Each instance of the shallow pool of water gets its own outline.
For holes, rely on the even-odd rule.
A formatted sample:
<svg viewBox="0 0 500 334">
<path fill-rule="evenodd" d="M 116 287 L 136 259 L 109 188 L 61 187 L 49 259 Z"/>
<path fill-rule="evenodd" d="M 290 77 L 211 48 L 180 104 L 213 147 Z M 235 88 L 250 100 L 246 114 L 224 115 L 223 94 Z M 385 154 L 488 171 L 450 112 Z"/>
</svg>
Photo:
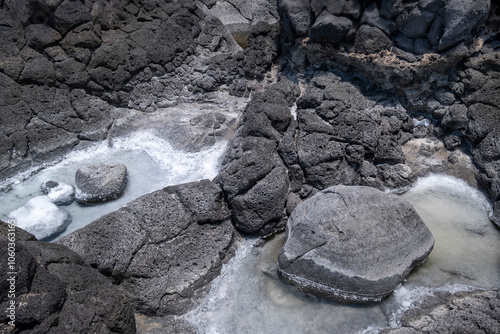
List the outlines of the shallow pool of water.
<svg viewBox="0 0 500 334">
<path fill-rule="evenodd" d="M 278 255 L 286 236 L 282 233 L 276 236 L 262 247 L 256 246 L 258 241 L 250 239 L 242 240 L 239 245 L 237 254 L 223 270 L 222 274 L 215 280 L 209 295 L 197 309 L 184 317 L 198 328 L 200 333 L 220 334 L 239 333 L 245 334 L 256 333 L 333 333 L 351 333 L 362 330 L 371 325 L 383 326 L 387 325 L 386 317 L 380 305 L 375 304 L 365 305 L 344 305 L 330 302 L 323 299 L 303 295 L 294 288 L 280 282 L 277 273 L 277 261 Z"/>
<path fill-rule="evenodd" d="M 217 334 L 239 333 L 243 334 L 266 333 L 330 333 L 377 333 L 380 329 L 397 325 L 397 314 L 410 307 L 423 296 L 437 290 L 460 291 L 477 288 L 489 288 L 500 285 L 500 233 L 488 219 L 490 205 L 484 196 L 460 180 L 451 177 L 434 175 L 418 181 L 416 185 L 402 196 L 413 204 L 434 235 L 436 244 L 426 263 L 410 274 L 407 281 L 400 285 L 394 294 L 382 303 L 363 305 L 339 304 L 322 299 L 303 295 L 294 288 L 280 282 L 277 275 L 277 258 L 285 238 L 284 234 L 278 235 L 263 245 L 255 239 L 244 239 L 239 242 L 236 255 L 223 269 L 221 274 L 213 283 L 209 294 L 196 309 L 182 317 L 197 327 L 200 333 Z"/>
<path fill-rule="evenodd" d="M 500 285 L 500 232 L 490 220 L 491 205 L 483 194 L 469 186 L 463 181 L 448 176 L 432 175 L 418 181 L 414 187 L 401 196 L 412 204 L 431 231 L 435 239 L 435 247 L 424 264 L 418 267 L 408 279 L 408 284 L 435 287 L 455 283 L 471 285 L 483 288 L 489 288 Z"/>
<path fill-rule="evenodd" d="M 91 146 L 83 150 L 73 152 L 67 155 L 61 162 L 40 171 L 25 180 L 6 180 L 13 183 L 9 191 L 0 192 L 0 219 L 6 220 L 8 213 L 24 205 L 29 199 L 43 194 L 40 187 L 43 182 L 49 180 L 75 185 L 74 177 L 77 169 L 86 164 L 104 162 L 121 162 L 127 166 L 127 184 L 123 195 L 118 199 L 104 203 L 91 206 L 83 206 L 75 202 L 67 206 L 60 206 L 71 215 L 72 221 L 63 233 L 48 240 L 54 240 L 70 233 L 84 226 L 105 214 L 116 210 L 138 197 L 169 185 L 195 181 L 207 178 L 211 179 L 218 174 L 218 161 L 224 152 L 227 145 L 227 141 L 219 142 L 205 150 L 191 154 L 180 150 L 175 150 L 169 142 L 146 131 L 141 131 L 129 136 L 114 139 L 111 147 L 106 141 Z"/>
</svg>

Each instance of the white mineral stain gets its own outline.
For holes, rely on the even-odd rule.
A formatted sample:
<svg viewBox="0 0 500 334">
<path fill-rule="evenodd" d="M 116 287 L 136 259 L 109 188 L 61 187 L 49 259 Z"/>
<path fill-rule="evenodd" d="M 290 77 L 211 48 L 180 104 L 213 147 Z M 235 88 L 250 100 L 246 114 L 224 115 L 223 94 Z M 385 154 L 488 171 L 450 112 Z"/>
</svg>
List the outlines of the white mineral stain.
<svg viewBox="0 0 500 334">
<path fill-rule="evenodd" d="M 75 202 L 62 208 L 72 216 L 72 221 L 63 233 L 57 237 L 66 235 L 84 226 L 105 214 L 116 210 L 131 201 L 140 196 L 162 188 L 166 186 L 212 178 L 216 176 L 218 172 L 219 159 L 225 151 L 228 141 L 222 141 L 207 149 L 199 152 L 189 153 L 179 150 L 175 150 L 169 142 L 146 131 L 141 131 L 125 137 L 114 139 L 111 148 L 106 141 L 95 144 L 82 150 L 71 152 L 60 162 L 44 169 L 25 180 L 12 185 L 10 191 L 0 193 L 0 218 L 6 220 L 8 213 L 24 205 L 32 198 L 43 194 L 40 187 L 43 182 L 50 180 L 75 185 L 74 179 L 77 169 L 89 163 L 106 163 L 117 162 L 125 164 L 128 170 L 127 183 L 124 193 L 121 197 L 115 200 L 92 206 L 83 206 Z"/>
</svg>

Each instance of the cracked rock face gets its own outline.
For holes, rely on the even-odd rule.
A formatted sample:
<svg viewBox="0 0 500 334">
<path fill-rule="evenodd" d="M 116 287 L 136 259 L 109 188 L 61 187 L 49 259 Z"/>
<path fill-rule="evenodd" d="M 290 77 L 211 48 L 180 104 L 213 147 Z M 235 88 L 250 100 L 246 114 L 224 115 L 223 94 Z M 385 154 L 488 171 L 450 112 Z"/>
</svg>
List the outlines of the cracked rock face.
<svg viewBox="0 0 500 334">
<path fill-rule="evenodd" d="M 131 334 L 136 332 L 133 310 L 123 289 L 114 285 L 96 270 L 85 263 L 80 256 L 61 245 L 36 241 L 36 237 L 21 229 L 15 227 L 16 251 L 15 249 L 17 275 L 15 282 L 16 305 L 15 314 L 15 328 L 9 326 L 7 322 L 11 320 L 4 311 L 0 316 L 0 333 L 118 333 Z M 0 221 L 0 260 L 5 264 L 10 256 L 7 252 L 12 230 L 6 223 Z M 0 296 L 0 305 L 4 310 L 9 306 L 8 290 L 9 292 L 7 270 L 2 270 L 0 277 L 2 284 Z"/>
<path fill-rule="evenodd" d="M 121 195 L 125 189 L 126 183 L 127 170 L 126 166 L 120 163 L 114 164 L 93 164 L 87 165 L 77 170 L 75 177 L 76 191 L 76 199 L 79 203 L 86 204 L 92 204 L 100 202 L 104 202 L 110 200 L 115 199 Z"/>
<path fill-rule="evenodd" d="M 326 189 L 298 205 L 292 214 L 287 224 L 287 240 L 279 256 L 278 269 L 281 277 L 285 282 L 298 286 L 302 291 L 335 300 L 346 302 L 368 302 L 379 301 L 390 294 L 405 278 L 413 268 L 424 260 L 432 250 L 434 243 L 433 236 L 411 205 L 395 195 L 384 193 L 374 188 L 358 186 L 334 186 Z"/>
<path fill-rule="evenodd" d="M 470 44 L 478 28 L 487 18 L 491 5 L 489 0 L 430 0 L 387 1 L 382 1 L 379 8 L 376 3 L 366 4 L 359 0 L 347 1 L 336 0 L 332 1 L 316 0 L 310 1 L 281 0 L 278 4 L 278 11 L 282 19 L 287 38 L 291 40 L 295 38 L 308 36 L 313 40 L 336 44 L 353 42 L 353 34 L 348 34 L 349 26 L 356 27 L 355 47 L 357 52 L 368 54 L 378 52 L 393 45 L 408 52 L 419 54 L 433 51 L 438 52 L 444 52 L 462 42 Z M 330 30 L 331 34 L 318 34 L 318 28 Z M 337 28 L 341 25 L 341 21 L 354 23 L 345 24 L 340 35 Z"/>
<path fill-rule="evenodd" d="M 219 274 L 223 261 L 230 257 L 234 229 L 229 218 L 230 213 L 224 201 L 221 188 L 207 179 L 202 181 L 168 187 L 141 197 L 118 210 L 102 217 L 59 241 L 82 256 L 88 263 L 126 290 L 134 305 L 135 310 L 146 315 L 184 314 L 202 296 L 209 282 Z"/>
</svg>

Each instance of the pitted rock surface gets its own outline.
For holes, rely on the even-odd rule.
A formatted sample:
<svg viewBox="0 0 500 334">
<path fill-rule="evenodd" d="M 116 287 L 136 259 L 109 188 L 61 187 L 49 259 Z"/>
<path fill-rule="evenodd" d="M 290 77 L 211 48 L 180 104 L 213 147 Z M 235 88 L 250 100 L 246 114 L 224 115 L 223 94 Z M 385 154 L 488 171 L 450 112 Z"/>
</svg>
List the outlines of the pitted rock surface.
<svg viewBox="0 0 500 334">
<path fill-rule="evenodd" d="M 133 303 L 135 310 L 146 315 L 182 314 L 191 308 L 204 294 L 211 280 L 219 274 L 223 262 L 232 255 L 231 248 L 234 229 L 229 219 L 230 215 L 219 186 L 208 180 L 168 187 L 140 197 L 118 210 L 102 217 L 81 229 L 57 241 L 80 254 L 87 262 L 124 289 Z"/>
<path fill-rule="evenodd" d="M 112 284 L 108 279 L 86 263 L 79 255 L 62 245 L 37 241 L 34 236 L 21 229 L 15 228 L 15 253 L 17 274 L 15 284 L 16 303 L 15 316 L 15 328 L 8 326 L 7 312 L 1 312 L 0 332 L 5 333 L 120 333 L 129 334 L 137 333 L 132 306 L 123 289 Z M 0 221 L 0 259 L 7 264 L 8 252 L 8 244 L 12 242 L 9 227 L 6 223 Z M 0 304 L 3 309 L 7 309 L 10 298 L 8 298 L 8 272 L 4 270 L 0 273 L 1 283 Z"/>
</svg>

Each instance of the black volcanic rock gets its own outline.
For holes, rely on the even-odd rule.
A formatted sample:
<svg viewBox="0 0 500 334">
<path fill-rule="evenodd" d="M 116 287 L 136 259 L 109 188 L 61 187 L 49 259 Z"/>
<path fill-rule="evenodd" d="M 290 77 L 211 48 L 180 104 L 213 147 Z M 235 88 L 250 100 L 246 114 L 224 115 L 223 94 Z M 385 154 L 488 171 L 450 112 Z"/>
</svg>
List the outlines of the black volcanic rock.
<svg viewBox="0 0 500 334">
<path fill-rule="evenodd" d="M 306 36 L 311 26 L 312 22 L 312 16 L 310 12 L 310 1 L 306 0 L 278 0 L 278 12 L 283 21 L 282 25 L 284 31 L 291 39 L 297 36 Z"/>
<path fill-rule="evenodd" d="M 255 95 L 243 113 L 237 132 L 231 140 L 223 161 L 221 171 L 213 181 L 220 184 L 226 195 L 236 228 L 243 232 L 261 236 L 272 234 L 284 227 L 285 219 L 285 208 L 289 185 L 289 179 L 287 170 L 278 152 L 279 143 L 290 126 L 297 127 L 292 121 L 290 109 L 297 95 L 297 87 L 286 79 L 282 80 L 268 88 L 265 92 Z"/>
<path fill-rule="evenodd" d="M 362 1 L 358 0 L 311 0 L 311 9 L 317 18 L 324 10 L 325 10 L 334 15 L 350 16 L 355 19 L 358 19 L 361 13 Z"/>
<path fill-rule="evenodd" d="M 379 301 L 390 294 L 405 278 L 413 268 L 424 260 L 433 248 L 434 238 L 414 209 L 410 204 L 394 195 L 386 194 L 373 188 L 354 186 L 336 186 L 324 190 L 298 205 L 291 215 L 287 225 L 287 239 L 279 256 L 278 265 L 280 276 L 285 282 L 298 286 L 302 291 L 332 299 L 349 302 L 364 302 Z"/>
<path fill-rule="evenodd" d="M 417 6 L 413 8 L 410 12 L 405 12 L 398 16 L 396 21 L 399 31 L 406 36 L 410 38 L 417 38 L 426 36 L 426 34 L 430 25 L 433 21 L 435 17 L 435 14 Z"/>
<path fill-rule="evenodd" d="M 363 24 L 357 32 L 354 47 L 356 52 L 368 54 L 375 53 L 388 49 L 392 46 L 391 40 L 385 35 L 383 31 L 378 28 Z"/>
<path fill-rule="evenodd" d="M 1 154 L 0 177 L 9 177 L 33 163 L 38 164 L 58 157 L 85 140 L 97 141 L 105 138 L 115 117 L 106 101 L 116 105 L 136 107 L 142 110 L 154 111 L 157 107 L 153 102 L 164 101 L 166 97 L 176 101 L 181 95 L 214 90 L 222 84 L 234 82 L 246 73 L 262 79 L 279 52 L 279 26 L 261 30 L 252 37 L 252 50 L 248 51 L 247 67 L 241 74 L 238 70 L 241 64 L 231 67 L 231 77 L 218 68 L 198 79 L 200 67 L 206 67 L 213 55 L 222 54 L 233 60 L 237 45 L 219 19 L 208 16 L 192 1 L 181 2 L 149 0 L 135 0 L 131 2 L 73 1 L 31 0 L 8 2 L 0 10 L 1 31 L 0 36 L 0 77 L 0 88 L 3 92 L 0 114 L 2 118 L 0 129 Z M 150 78 L 166 75 L 161 84 L 166 86 L 164 90 L 150 89 Z M 216 42 L 212 45 L 203 45 L 203 38 Z M 202 54 L 193 65 L 195 51 Z M 261 31 L 275 30 L 267 36 Z M 24 93 L 20 95 L 10 94 L 20 90 Z M 12 110 L 18 110 L 15 116 L 10 115 Z M 47 132 L 56 134 L 48 137 Z M 9 129 L 12 122 L 14 129 Z"/>
<path fill-rule="evenodd" d="M 325 9 L 317 18 L 310 30 L 309 35 L 313 41 L 322 42 L 329 42 L 333 44 L 337 44 L 343 41 L 349 31 L 353 28 L 353 24 L 351 20 L 347 18 L 343 17 L 338 17 L 333 15 L 329 13 Z"/>
<path fill-rule="evenodd" d="M 400 327 L 392 329 L 381 330 L 379 334 L 425 333 L 423 332 L 444 333 L 473 333 L 477 332 L 490 333 L 498 333 L 500 330 L 500 294 L 498 289 L 484 291 L 484 290 L 458 292 L 452 293 L 439 291 L 433 292 L 431 296 L 426 296 L 417 302 L 415 306 L 397 316 Z"/>
<path fill-rule="evenodd" d="M 31 235 L 21 229 L 15 228 L 16 238 L 15 254 L 16 262 L 16 327 L 12 333 L 75 333 L 79 332 L 122 333 L 136 333 L 133 310 L 122 289 L 113 285 L 110 281 L 96 270 L 87 265 L 79 255 L 61 245 L 39 242 Z M 0 259 L 7 264 L 9 228 L 7 224 L 0 222 Z M 8 275 L 5 269 L 0 275 L 2 283 L 1 307 L 6 309 L 9 301 L 7 293 L 8 289 Z M 6 333 L 13 329 L 7 325 L 7 313 L 2 312 L 1 317 L 0 331 Z"/>
<path fill-rule="evenodd" d="M 491 6 L 491 1 L 487 0 L 448 0 L 446 4 L 444 12 L 444 27 L 443 34 L 438 45 L 438 50 L 441 51 L 445 50 L 455 45 L 464 40 L 468 41 L 472 39 L 472 33 L 487 19 Z"/>
<path fill-rule="evenodd" d="M 365 8 L 361 22 L 362 24 L 366 24 L 371 26 L 376 27 L 383 31 L 387 36 L 393 35 L 397 30 L 396 24 L 391 20 L 384 18 L 379 11 L 378 7 L 376 2 L 374 2 Z"/>
<path fill-rule="evenodd" d="M 136 199 L 119 210 L 106 215 L 77 231 L 63 238 L 58 242 L 81 254 L 86 261 L 125 290 L 134 304 L 135 310 L 147 315 L 181 314 L 189 310 L 206 291 L 209 282 L 218 275 L 224 261 L 230 257 L 234 229 L 229 219 L 230 215 L 224 200 L 222 190 L 215 184 L 207 180 L 203 181 L 168 187 Z"/>
</svg>

